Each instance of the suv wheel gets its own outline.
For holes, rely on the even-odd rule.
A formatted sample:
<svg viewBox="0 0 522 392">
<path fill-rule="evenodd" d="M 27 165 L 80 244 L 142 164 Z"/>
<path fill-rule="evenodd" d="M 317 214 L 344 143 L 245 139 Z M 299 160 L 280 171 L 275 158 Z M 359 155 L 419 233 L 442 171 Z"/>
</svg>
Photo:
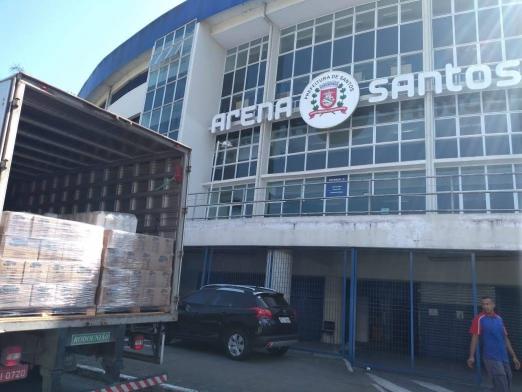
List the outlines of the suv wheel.
<svg viewBox="0 0 522 392">
<path fill-rule="evenodd" d="M 250 339 L 245 332 L 239 329 L 233 329 L 228 332 L 225 336 L 224 343 L 225 347 L 225 351 L 228 357 L 235 360 L 242 360 L 246 358 L 250 353 L 251 349 L 250 344 Z"/>
<path fill-rule="evenodd" d="M 282 356 L 288 351 L 289 347 L 272 347 L 274 348 L 269 348 L 267 349 L 269 354 L 273 356 Z"/>
</svg>

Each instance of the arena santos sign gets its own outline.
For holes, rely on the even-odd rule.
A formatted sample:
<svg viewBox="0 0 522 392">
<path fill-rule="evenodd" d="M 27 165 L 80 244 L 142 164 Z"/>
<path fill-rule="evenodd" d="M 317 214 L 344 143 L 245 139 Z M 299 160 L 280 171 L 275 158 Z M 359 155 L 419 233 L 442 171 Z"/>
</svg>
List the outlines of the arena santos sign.
<svg viewBox="0 0 522 392">
<path fill-rule="evenodd" d="M 444 69 L 445 78 L 442 71 L 431 71 L 403 74 L 390 78 L 380 78 L 372 81 L 369 85 L 368 103 L 377 103 L 390 100 L 396 100 L 403 96 L 410 98 L 425 96 L 428 83 L 431 84 L 434 94 L 441 94 L 445 92 L 453 92 L 485 90 L 491 87 L 506 88 L 520 85 L 522 81 L 520 66 L 521 60 L 509 60 L 496 65 L 493 70 L 490 66 L 483 64 L 471 65 L 464 71 L 464 80 L 460 83 L 455 82 L 455 77 L 463 72 L 462 68 L 448 63 Z M 358 84 L 352 76 L 346 73 L 338 71 L 324 72 L 312 80 L 304 90 L 300 97 L 299 108 L 302 119 L 312 127 L 322 129 L 334 127 L 348 119 L 356 108 L 360 97 Z M 272 121 L 291 117 L 293 113 L 292 98 L 288 97 L 272 102 L 267 102 L 215 115 L 212 121 L 211 133 L 218 133 L 225 132 L 231 129 L 233 122 L 238 120 L 241 126 L 253 126 L 259 124 L 265 120 Z M 389 88 L 391 78 L 391 91 Z"/>
</svg>

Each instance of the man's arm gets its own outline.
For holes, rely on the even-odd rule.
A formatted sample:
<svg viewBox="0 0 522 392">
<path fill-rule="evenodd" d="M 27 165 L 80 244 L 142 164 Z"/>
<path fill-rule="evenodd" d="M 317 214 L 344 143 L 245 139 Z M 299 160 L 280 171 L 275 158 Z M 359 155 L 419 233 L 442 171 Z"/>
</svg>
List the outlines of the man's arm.
<svg viewBox="0 0 522 392">
<path fill-rule="evenodd" d="M 472 337 L 470 347 L 468 360 L 467 361 L 468 367 L 473 368 L 475 361 L 475 353 L 477 348 L 479 337 L 477 334 L 473 334 Z"/>
<path fill-rule="evenodd" d="M 519 370 L 521 367 L 520 361 L 518 359 L 512 347 L 510 340 L 506 334 L 505 338 L 506 346 L 508 351 L 512 358 L 516 369 Z"/>
</svg>

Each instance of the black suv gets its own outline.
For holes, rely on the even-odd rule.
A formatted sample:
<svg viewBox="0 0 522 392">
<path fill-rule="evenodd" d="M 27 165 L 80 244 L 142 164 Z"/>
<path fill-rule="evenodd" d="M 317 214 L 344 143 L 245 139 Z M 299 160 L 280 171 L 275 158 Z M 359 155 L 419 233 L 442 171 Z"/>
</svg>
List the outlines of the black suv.
<svg viewBox="0 0 522 392">
<path fill-rule="evenodd" d="M 289 346 L 297 342 L 297 323 L 295 311 L 290 307 L 282 294 L 270 289 L 252 286 L 221 284 L 214 284 L 205 286 L 182 299 L 178 305 L 179 315 L 178 322 L 173 324 L 168 336 L 177 338 L 220 343 L 225 349 L 226 354 L 233 359 L 239 360 L 247 357 L 253 348 L 266 348 L 271 355 L 283 355 L 288 350 Z"/>
</svg>

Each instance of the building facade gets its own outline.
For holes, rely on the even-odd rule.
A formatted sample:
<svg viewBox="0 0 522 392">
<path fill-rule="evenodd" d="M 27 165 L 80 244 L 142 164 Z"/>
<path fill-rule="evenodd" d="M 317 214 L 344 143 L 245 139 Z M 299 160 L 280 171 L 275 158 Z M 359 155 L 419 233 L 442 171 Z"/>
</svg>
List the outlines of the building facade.
<svg viewBox="0 0 522 392">
<path fill-rule="evenodd" d="M 184 294 L 206 283 L 220 282 L 265 285 L 282 291 L 298 312 L 302 348 L 342 354 L 359 364 L 431 373 L 435 371 L 471 381 L 478 375 L 464 369 L 469 342 L 468 329 L 481 295 L 493 296 L 510 332 L 516 350 L 522 353 L 522 264 L 519 253 L 522 248 L 522 67 L 522 2 L 515 0 L 331 0 L 325 3 L 309 0 L 226 1 L 212 2 L 188 0 L 144 28 L 103 60 L 83 87 L 80 96 L 193 148 L 181 286 Z M 299 108 L 309 82 L 332 74 L 336 70 L 354 77 L 359 95 L 353 114 L 343 122 L 324 128 L 309 125 L 312 114 L 302 115 Z M 330 85 L 331 92 L 318 85 L 313 111 L 327 123 L 341 112 L 328 112 L 329 108 L 343 107 L 347 87 Z"/>
</svg>

